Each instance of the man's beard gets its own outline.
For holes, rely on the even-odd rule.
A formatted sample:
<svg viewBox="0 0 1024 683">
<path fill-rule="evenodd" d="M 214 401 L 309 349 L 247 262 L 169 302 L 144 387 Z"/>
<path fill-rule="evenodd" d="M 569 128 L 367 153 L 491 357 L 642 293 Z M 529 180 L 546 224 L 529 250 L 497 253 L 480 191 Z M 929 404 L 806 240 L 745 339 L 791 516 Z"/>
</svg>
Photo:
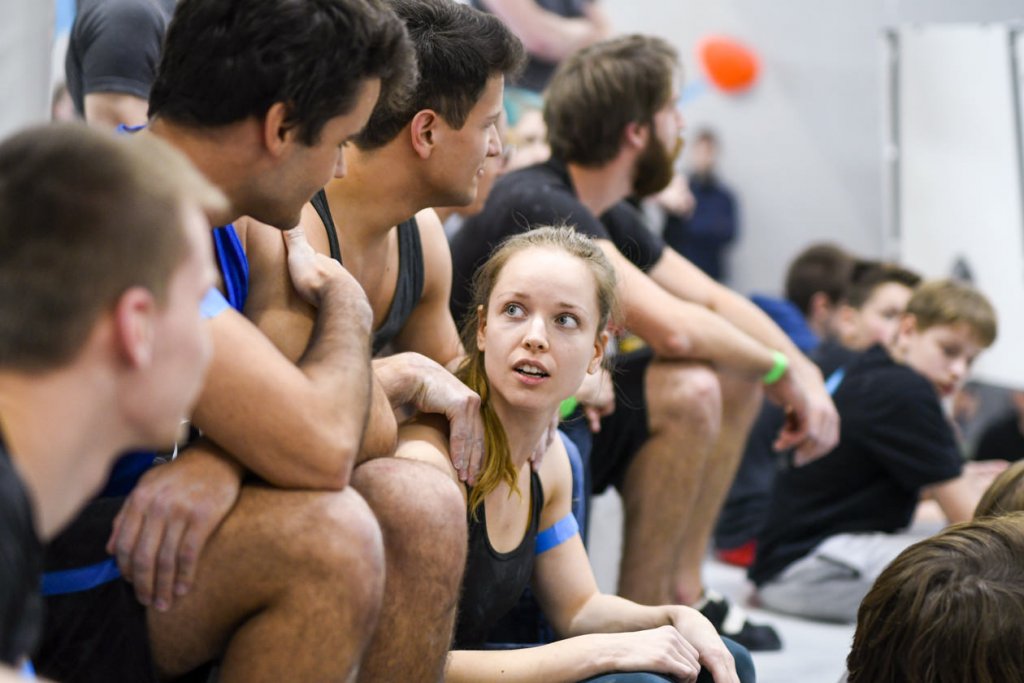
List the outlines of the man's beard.
<svg viewBox="0 0 1024 683">
<path fill-rule="evenodd" d="M 668 151 L 652 130 L 652 134 L 637 160 L 634 173 L 633 186 L 633 194 L 640 199 L 657 193 L 664 189 L 671 181 L 674 174 L 674 163 L 682 149 L 684 144 L 682 137 L 677 137 L 672 152 Z"/>
</svg>

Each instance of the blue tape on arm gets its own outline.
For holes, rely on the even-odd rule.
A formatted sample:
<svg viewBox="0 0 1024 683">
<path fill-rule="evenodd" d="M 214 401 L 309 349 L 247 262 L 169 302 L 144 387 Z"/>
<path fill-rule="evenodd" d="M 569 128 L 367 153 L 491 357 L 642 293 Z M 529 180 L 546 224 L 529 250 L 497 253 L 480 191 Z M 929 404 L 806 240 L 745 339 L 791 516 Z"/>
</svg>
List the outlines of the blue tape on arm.
<svg viewBox="0 0 1024 683">
<path fill-rule="evenodd" d="M 538 533 L 535 542 L 535 555 L 539 555 L 560 545 L 578 534 L 579 528 L 575 517 L 570 513 L 550 527 Z"/>
</svg>

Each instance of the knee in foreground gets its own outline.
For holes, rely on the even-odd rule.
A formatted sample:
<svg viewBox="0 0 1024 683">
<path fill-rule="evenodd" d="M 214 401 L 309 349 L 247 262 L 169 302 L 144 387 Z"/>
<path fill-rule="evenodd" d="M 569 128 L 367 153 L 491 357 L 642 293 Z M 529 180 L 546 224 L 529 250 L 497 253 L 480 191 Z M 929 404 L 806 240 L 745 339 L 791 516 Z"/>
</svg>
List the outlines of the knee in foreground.
<svg viewBox="0 0 1024 683">
<path fill-rule="evenodd" d="M 456 486 L 447 476 L 425 464 L 397 458 L 374 460 L 356 470 L 356 486 L 365 495 L 385 532 L 392 539 L 398 537 L 416 541 L 415 545 L 441 557 L 456 556 L 465 549 L 466 539 L 465 504 Z"/>
<path fill-rule="evenodd" d="M 316 494 L 299 513 L 294 515 L 282 537 L 285 552 L 295 555 L 295 569 L 307 575 L 305 580 L 323 579 L 335 583 L 341 576 L 347 586 L 363 586 L 366 596 L 379 595 L 383 588 L 384 564 L 383 542 L 379 525 L 366 502 L 351 487 L 339 493 Z"/>
</svg>

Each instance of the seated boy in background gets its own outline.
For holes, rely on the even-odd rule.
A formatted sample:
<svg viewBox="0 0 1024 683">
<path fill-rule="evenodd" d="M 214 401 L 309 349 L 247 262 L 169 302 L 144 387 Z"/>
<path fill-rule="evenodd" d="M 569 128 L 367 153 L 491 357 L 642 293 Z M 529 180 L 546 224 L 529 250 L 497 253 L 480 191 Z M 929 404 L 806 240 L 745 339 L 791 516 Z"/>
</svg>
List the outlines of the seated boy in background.
<svg viewBox="0 0 1024 683">
<path fill-rule="evenodd" d="M 839 344 L 847 349 L 857 352 L 865 350 L 877 343 L 888 344 L 892 342 L 898 329 L 900 320 L 914 291 L 921 281 L 921 277 L 912 271 L 895 264 L 876 261 L 858 260 L 854 266 L 845 299 L 839 306 L 835 325 Z M 827 368 L 822 371 L 827 376 L 831 373 Z"/>
<path fill-rule="evenodd" d="M 894 338 L 903 312 L 921 278 L 916 273 L 895 264 L 851 258 L 832 245 L 816 245 L 799 256 L 790 267 L 786 284 L 787 297 L 799 307 L 808 325 L 821 341 L 808 352 L 808 357 L 818 365 L 831 391 L 841 381 L 843 372 L 837 372 L 874 344 L 890 344 Z M 785 414 L 776 406 L 766 403 L 752 428 L 740 466 L 715 530 L 716 553 L 722 561 L 746 567 L 753 562 L 758 537 L 765 520 L 776 475 L 778 454 L 773 447 L 774 436 L 783 422 Z M 846 279 L 842 285 L 836 278 L 838 274 Z"/>
<path fill-rule="evenodd" d="M 891 346 L 874 345 L 845 368 L 845 375 L 833 396 L 844 424 L 839 445 L 824 458 L 800 468 L 788 468 L 778 475 L 767 519 L 749 577 L 758 585 L 761 602 L 768 608 L 811 618 L 852 622 L 861 600 L 885 566 L 915 539 L 897 532 L 909 525 L 922 491 L 935 498 L 950 523 L 970 519 L 979 494 L 962 473 L 964 468 L 953 430 L 942 410 L 939 399 L 951 395 L 962 385 L 975 358 L 996 339 L 996 316 L 985 296 L 967 285 L 945 280 L 922 284 L 910 300 Z"/>
</svg>

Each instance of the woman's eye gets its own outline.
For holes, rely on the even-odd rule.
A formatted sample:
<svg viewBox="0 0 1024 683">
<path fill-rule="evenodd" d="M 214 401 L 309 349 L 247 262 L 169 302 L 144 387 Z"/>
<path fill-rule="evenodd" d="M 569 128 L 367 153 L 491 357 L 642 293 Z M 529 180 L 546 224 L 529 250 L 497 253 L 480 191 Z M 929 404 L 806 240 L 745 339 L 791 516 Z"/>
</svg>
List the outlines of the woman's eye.
<svg viewBox="0 0 1024 683">
<path fill-rule="evenodd" d="M 504 314 L 511 316 L 519 316 L 522 312 L 522 308 L 518 304 L 510 303 L 511 304 L 506 304 L 503 310 Z"/>
<path fill-rule="evenodd" d="M 566 314 L 563 314 L 556 317 L 556 321 L 560 326 L 572 328 L 577 328 L 579 324 L 578 320 L 574 316 Z"/>
</svg>

